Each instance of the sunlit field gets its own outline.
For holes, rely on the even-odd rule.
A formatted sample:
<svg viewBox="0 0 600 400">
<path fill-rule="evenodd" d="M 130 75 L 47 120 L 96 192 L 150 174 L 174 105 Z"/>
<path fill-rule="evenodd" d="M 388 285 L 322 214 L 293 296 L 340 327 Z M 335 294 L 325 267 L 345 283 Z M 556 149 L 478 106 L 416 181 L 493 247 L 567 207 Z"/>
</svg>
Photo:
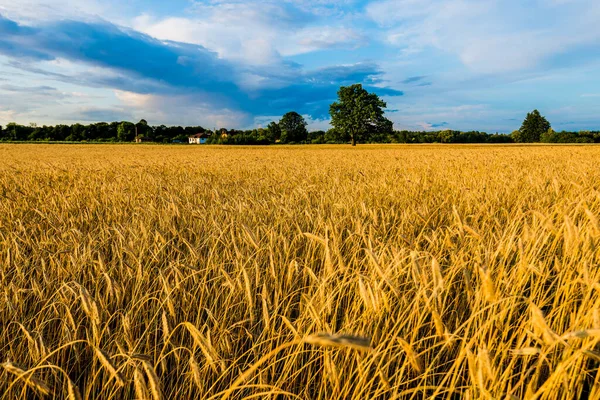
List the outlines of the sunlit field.
<svg viewBox="0 0 600 400">
<path fill-rule="evenodd" d="M 565 399 L 600 398 L 600 146 L 366 146 L 230 147 L 119 145 L 0 145 L 0 363 L 0 399 L 50 398 L 91 399 Z"/>
</svg>

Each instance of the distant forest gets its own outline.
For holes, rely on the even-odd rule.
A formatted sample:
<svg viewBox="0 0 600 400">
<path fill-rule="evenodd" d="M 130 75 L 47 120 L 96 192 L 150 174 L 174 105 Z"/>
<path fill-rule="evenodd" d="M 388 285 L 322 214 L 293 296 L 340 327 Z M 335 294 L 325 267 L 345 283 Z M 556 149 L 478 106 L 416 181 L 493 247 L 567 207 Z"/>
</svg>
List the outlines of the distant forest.
<svg viewBox="0 0 600 400">
<path fill-rule="evenodd" d="M 191 136 L 202 134 L 203 142 L 210 144 L 259 145 L 279 143 L 284 144 L 326 144 L 350 143 L 349 137 L 335 129 L 324 131 L 309 131 L 301 129 L 301 133 L 294 135 L 282 135 L 282 131 L 278 123 L 273 122 L 268 127 L 246 130 L 217 129 L 216 131 L 208 130 L 200 126 L 187 127 L 173 126 L 150 126 L 143 120 L 136 124 L 129 122 L 120 122 L 47 126 L 8 124 L 4 127 L 0 126 L 0 141 L 21 142 L 25 141 L 40 142 L 132 142 L 137 141 L 161 143 L 188 143 Z M 423 131 L 391 130 L 387 132 L 376 132 L 368 137 L 365 143 L 503 143 L 526 142 L 567 143 L 600 143 L 600 131 L 560 132 L 549 131 L 541 135 L 539 140 L 520 140 L 519 130 L 509 134 L 489 134 L 485 132 L 473 131 L 464 132 L 455 130 Z"/>
<path fill-rule="evenodd" d="M 278 122 L 270 122 L 267 127 L 247 130 L 216 129 L 212 131 L 199 126 L 184 127 L 178 126 L 151 126 L 144 118 L 137 123 L 124 121 L 120 122 L 47 126 L 39 126 L 33 123 L 28 126 L 10 123 L 4 127 L 0 126 L 0 141 L 19 142 L 27 141 L 42 142 L 99 142 L 176 143 L 248 145 L 297 144 L 390 143 L 591 143 L 600 143 L 600 131 L 558 132 L 553 130 L 549 121 L 537 110 L 528 113 L 519 129 L 509 134 L 449 130 L 423 131 L 393 130 L 393 122 L 384 116 L 387 104 L 374 93 L 370 93 L 359 84 L 343 87 L 338 92 L 338 100 L 330 105 L 331 130 L 308 131 L 305 117 L 294 111 L 287 112 Z"/>
<path fill-rule="evenodd" d="M 45 126 L 33 124 L 26 126 L 10 122 L 5 128 L 0 127 L 0 141 L 95 142 L 133 142 L 219 144 L 243 145 L 296 144 L 389 143 L 594 143 L 600 143 L 600 131 L 558 132 L 553 130 L 549 121 L 536 109 L 527 114 L 520 129 L 508 134 L 469 131 L 465 132 L 452 130 L 428 131 L 393 130 L 393 123 L 384 116 L 384 110 L 386 103 L 380 100 L 377 95 L 369 93 L 358 84 L 347 87 L 342 87 L 338 93 L 339 101 L 332 104 L 330 109 L 332 129 L 325 131 L 308 131 L 306 119 L 295 111 L 287 112 L 279 122 L 270 122 L 267 127 L 248 130 L 230 130 L 224 128 L 212 131 L 199 126 L 186 127 L 174 126 L 150 126 L 144 118 L 137 123 L 123 122 Z"/>
<path fill-rule="evenodd" d="M 449 130 L 423 131 L 394 130 L 392 121 L 385 117 L 386 103 L 374 93 L 370 93 L 359 84 L 343 87 L 338 92 L 338 100 L 330 105 L 331 130 L 308 131 L 305 117 L 294 111 L 287 112 L 278 122 L 270 122 L 267 127 L 247 130 L 216 129 L 212 131 L 199 126 L 184 127 L 178 126 L 151 126 L 144 118 L 137 123 L 124 121 L 120 122 L 47 126 L 39 126 L 33 123 L 28 126 L 10 123 L 5 127 L 0 126 L 0 141 L 20 142 L 25 141 L 70 142 L 102 142 L 171 143 L 243 145 L 296 144 L 337 144 L 350 143 L 354 146 L 358 143 L 571 143 L 600 143 L 600 131 L 558 132 L 553 130 L 549 121 L 537 110 L 528 113 L 519 129 L 509 134 Z"/>
</svg>

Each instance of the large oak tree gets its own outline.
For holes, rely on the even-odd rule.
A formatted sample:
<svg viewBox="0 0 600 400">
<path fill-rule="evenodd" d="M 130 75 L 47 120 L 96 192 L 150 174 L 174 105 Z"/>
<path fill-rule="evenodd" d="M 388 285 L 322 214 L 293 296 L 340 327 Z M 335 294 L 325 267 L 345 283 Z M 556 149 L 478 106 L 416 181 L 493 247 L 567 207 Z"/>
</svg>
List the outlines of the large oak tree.
<svg viewBox="0 0 600 400">
<path fill-rule="evenodd" d="M 372 136 L 390 133 L 393 129 L 393 123 L 384 116 L 384 109 L 388 106 L 385 102 L 379 98 L 376 94 L 367 92 L 360 83 L 346 87 L 341 87 L 338 93 L 338 101 L 333 103 L 330 107 L 331 123 L 337 131 L 342 132 L 350 138 L 354 147 L 359 142 L 368 141 Z"/>
</svg>

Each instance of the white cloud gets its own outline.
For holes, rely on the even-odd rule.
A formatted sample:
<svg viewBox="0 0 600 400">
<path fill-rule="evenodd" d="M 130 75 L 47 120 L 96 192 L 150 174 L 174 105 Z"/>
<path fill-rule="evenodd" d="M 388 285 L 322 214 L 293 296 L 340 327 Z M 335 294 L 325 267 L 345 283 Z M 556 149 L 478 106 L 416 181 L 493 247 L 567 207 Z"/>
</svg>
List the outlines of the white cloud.
<svg viewBox="0 0 600 400">
<path fill-rule="evenodd" d="M 252 119 L 247 113 L 225 108 L 214 108 L 210 103 L 191 95 L 162 95 L 144 94 L 122 91 L 115 91 L 116 98 L 134 115 L 135 119 L 145 118 L 152 124 L 157 125 L 161 124 L 170 125 L 185 125 L 192 126 L 201 125 L 209 129 L 223 127 L 244 127 L 249 125 Z"/>
<path fill-rule="evenodd" d="M 200 45 L 218 53 L 220 57 L 235 60 L 242 60 L 255 64 L 267 64 L 276 61 L 279 57 L 271 42 L 275 40 L 276 32 L 260 23 L 260 21 L 247 13 L 231 13 L 225 16 L 223 10 L 219 10 L 211 18 L 195 19 L 176 17 L 159 19 L 146 15 L 136 18 L 132 24 L 135 29 L 162 40 L 167 40 Z"/>
<path fill-rule="evenodd" d="M 344 27 L 315 26 L 303 29 L 296 33 L 291 39 L 291 46 L 284 47 L 281 51 L 282 55 L 290 55 L 299 54 L 321 49 L 342 48 L 357 48 L 365 44 L 367 40 L 365 36 L 354 29 Z"/>
<path fill-rule="evenodd" d="M 330 129 L 331 129 L 331 119 L 313 119 L 311 116 L 307 115 L 302 116 L 304 117 L 307 123 L 307 129 L 310 131 L 314 131 L 321 130 L 326 131 Z"/>
<path fill-rule="evenodd" d="M 600 2 L 589 0 L 581 0 L 546 2 L 526 6 L 516 0 L 384 0 L 368 5 L 367 14 L 371 19 L 387 29 L 386 38 L 389 43 L 402 48 L 410 49 L 412 54 L 419 49 L 433 47 L 457 56 L 463 64 L 478 73 L 498 73 L 523 70 L 535 67 L 552 55 L 564 53 L 579 46 L 600 45 L 600 25 L 596 22 L 600 14 Z"/>
<path fill-rule="evenodd" d="M 159 39 L 198 44 L 218 53 L 220 57 L 232 60 L 237 60 L 254 65 L 266 65 L 281 62 L 281 57 L 299 54 L 325 48 L 355 48 L 365 43 L 364 35 L 353 28 L 339 24 L 331 26 L 321 23 L 317 26 L 311 23 L 311 17 L 281 4 L 270 2 L 218 2 L 209 4 L 197 4 L 192 14 L 185 17 L 175 17 L 157 18 L 146 14 L 135 18 L 132 24 L 133 28 Z"/>
<path fill-rule="evenodd" d="M 142 94 L 131 92 L 116 90 L 115 93 L 116 98 L 125 105 L 130 107 L 139 108 L 143 108 L 151 106 L 155 101 L 155 95 L 146 94 Z"/>
<path fill-rule="evenodd" d="M 399 22 L 417 17 L 423 17 L 433 12 L 433 2 L 426 0 L 395 0 L 393 1 L 380 1 L 369 4 L 366 9 L 367 16 L 381 25 L 393 25 Z"/>
<path fill-rule="evenodd" d="M 91 0 L 0 0 L 0 14 L 11 19 L 19 21 L 33 21 L 71 18 L 75 17 L 79 19 L 87 17 L 103 16 L 110 13 L 111 8 L 107 1 Z"/>
<path fill-rule="evenodd" d="M 13 110 L 9 109 L 0 109 L 0 123 L 5 124 L 9 122 L 14 121 L 16 118 L 17 112 Z"/>
</svg>

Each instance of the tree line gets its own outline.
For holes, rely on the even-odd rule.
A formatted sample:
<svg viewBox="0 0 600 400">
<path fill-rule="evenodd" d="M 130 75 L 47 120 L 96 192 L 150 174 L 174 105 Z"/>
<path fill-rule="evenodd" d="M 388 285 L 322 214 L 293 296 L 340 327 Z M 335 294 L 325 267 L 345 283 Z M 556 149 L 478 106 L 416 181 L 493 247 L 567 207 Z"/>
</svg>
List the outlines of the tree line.
<svg viewBox="0 0 600 400">
<path fill-rule="evenodd" d="M 200 126 L 150 126 L 144 118 L 137 123 L 125 121 L 107 123 L 103 122 L 86 125 L 81 124 L 48 126 L 39 126 L 35 124 L 25 125 L 10 123 L 4 127 L 0 126 L 0 141 L 95 142 L 132 142 L 138 139 L 145 142 L 168 143 L 188 143 L 188 138 L 201 133 L 207 144 L 222 144 L 243 145 L 292 144 L 390 143 L 590 143 L 600 143 L 600 131 L 558 132 L 554 131 L 547 119 L 536 110 L 528 113 L 520 129 L 508 134 L 450 130 L 422 131 L 394 130 L 392 122 L 384 116 L 387 104 L 375 94 L 367 92 L 361 84 L 340 88 L 337 101 L 330 106 L 331 123 L 332 128 L 328 130 L 309 131 L 305 119 L 296 112 L 292 111 L 284 115 L 280 121 L 268 123 L 267 127 L 248 130 L 233 130 L 224 128 L 208 130 Z"/>
<path fill-rule="evenodd" d="M 84 125 L 78 123 L 71 125 L 62 124 L 54 126 L 38 126 L 37 124 L 21 125 L 14 123 L 9 123 L 4 127 L 0 126 L 0 140 L 7 141 L 45 141 L 78 142 L 84 141 L 99 142 L 132 142 L 138 136 L 147 138 L 151 141 L 162 143 L 171 143 L 175 141 L 187 142 L 189 136 L 206 131 L 201 126 L 192 127 L 170 126 L 150 126 L 144 119 L 137 123 L 124 121 L 107 123 L 103 122 Z"/>
</svg>

